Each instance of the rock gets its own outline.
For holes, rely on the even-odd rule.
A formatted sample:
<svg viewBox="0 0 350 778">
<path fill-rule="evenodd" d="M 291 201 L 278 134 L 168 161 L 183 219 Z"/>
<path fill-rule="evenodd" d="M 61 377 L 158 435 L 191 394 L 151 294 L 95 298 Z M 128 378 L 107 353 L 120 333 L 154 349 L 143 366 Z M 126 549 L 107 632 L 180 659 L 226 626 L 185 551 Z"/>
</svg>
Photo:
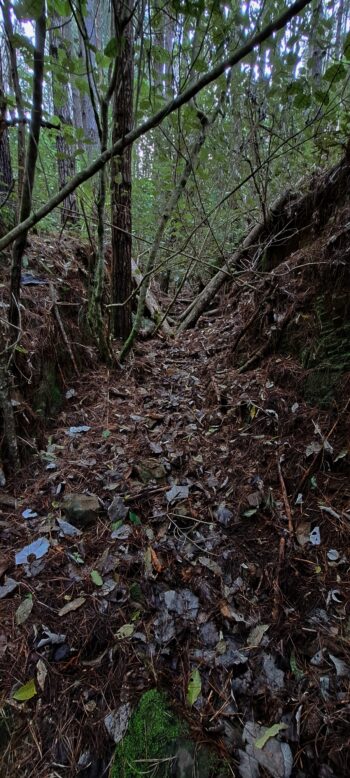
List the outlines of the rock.
<svg viewBox="0 0 350 778">
<path fill-rule="evenodd" d="M 78 493 L 66 493 L 63 499 L 62 507 L 67 518 L 74 524 L 82 528 L 84 528 L 96 522 L 98 516 L 101 512 L 101 507 L 97 496 L 93 494 L 89 495 Z"/>
<path fill-rule="evenodd" d="M 152 480 L 160 481 L 166 477 L 166 471 L 164 466 L 156 460 L 150 458 L 144 459 L 134 466 L 134 469 L 141 481 L 146 484 Z"/>
</svg>

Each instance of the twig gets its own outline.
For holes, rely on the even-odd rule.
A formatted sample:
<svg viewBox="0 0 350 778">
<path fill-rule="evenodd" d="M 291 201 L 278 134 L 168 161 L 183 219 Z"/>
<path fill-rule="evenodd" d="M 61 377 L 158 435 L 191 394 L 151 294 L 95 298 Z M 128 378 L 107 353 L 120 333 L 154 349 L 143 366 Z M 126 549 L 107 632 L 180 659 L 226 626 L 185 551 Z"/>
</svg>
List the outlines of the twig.
<svg viewBox="0 0 350 778">
<path fill-rule="evenodd" d="M 277 621 L 279 613 L 281 602 L 280 577 L 281 568 L 284 561 L 285 555 L 285 546 L 286 544 L 285 537 L 281 537 L 279 547 L 279 554 L 276 575 L 275 579 L 273 583 L 274 595 L 274 600 L 272 613 L 272 617 L 273 621 Z"/>
<path fill-rule="evenodd" d="M 282 472 L 280 461 L 278 453 L 277 454 L 277 466 L 278 472 L 282 493 L 285 510 L 287 516 L 288 522 L 288 530 L 291 535 L 294 534 L 293 520 L 292 513 L 288 497 L 285 483 L 284 478 Z"/>
<path fill-rule="evenodd" d="M 70 344 L 58 309 L 57 302 L 56 291 L 52 283 L 50 283 L 50 292 L 53 305 L 53 311 L 67 349 L 74 368 L 76 375 L 79 376 L 79 372 L 72 349 Z"/>
</svg>

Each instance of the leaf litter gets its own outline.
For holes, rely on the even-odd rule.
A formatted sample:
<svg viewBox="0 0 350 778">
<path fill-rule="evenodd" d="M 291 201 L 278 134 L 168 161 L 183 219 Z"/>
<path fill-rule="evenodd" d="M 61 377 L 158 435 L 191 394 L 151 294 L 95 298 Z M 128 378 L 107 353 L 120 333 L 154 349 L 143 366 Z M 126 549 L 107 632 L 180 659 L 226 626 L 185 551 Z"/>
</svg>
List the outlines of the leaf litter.
<svg viewBox="0 0 350 778">
<path fill-rule="evenodd" d="M 245 778 L 265 773 L 280 778 L 301 774 L 337 776 L 348 762 L 350 634 L 348 567 L 349 551 L 348 492 L 346 482 L 348 420 L 329 438 L 329 413 L 306 405 L 302 389 L 304 374 L 296 362 L 277 355 L 250 371 L 239 373 L 221 336 L 221 322 L 203 318 L 203 325 L 172 344 L 156 340 L 140 345 L 136 358 L 117 379 L 99 366 L 75 380 L 46 445 L 53 450 L 55 469 L 46 470 L 47 460 L 41 458 L 5 489 L 18 501 L 1 507 L 7 523 L 0 531 L 4 549 L 14 551 L 0 586 L 1 672 L 5 699 L 27 706 L 30 713 L 16 741 L 16 767 L 24 773 L 29 763 L 38 778 L 46 778 L 53 764 L 65 763 L 65 774 L 75 776 L 87 753 L 96 765 L 125 734 L 131 712 L 142 692 L 158 682 L 192 726 L 194 735 L 210 742 L 231 760 L 234 771 Z M 61 494 L 97 495 L 101 509 L 92 523 L 79 530 L 61 515 Z M 245 312 L 231 298 L 225 311 L 225 322 L 235 333 Z M 29 738 L 31 719 L 40 735 L 41 752 Z M 33 541 L 33 528 L 43 516 L 47 527 Z M 320 665 L 311 662 L 321 647 L 325 650 Z M 292 512 L 293 534 L 288 533 L 288 506 Z M 292 294 L 298 295 L 297 276 L 290 281 Z M 276 461 L 280 462 L 287 498 L 283 491 Z M 220 373 L 220 396 L 215 391 L 215 374 Z"/>
</svg>

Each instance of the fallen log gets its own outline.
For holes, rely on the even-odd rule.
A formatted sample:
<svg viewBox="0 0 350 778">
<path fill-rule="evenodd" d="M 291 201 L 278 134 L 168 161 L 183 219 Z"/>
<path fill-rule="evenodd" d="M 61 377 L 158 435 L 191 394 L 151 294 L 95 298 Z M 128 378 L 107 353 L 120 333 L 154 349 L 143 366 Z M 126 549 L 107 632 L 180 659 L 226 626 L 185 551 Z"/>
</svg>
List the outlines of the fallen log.
<svg viewBox="0 0 350 778">
<path fill-rule="evenodd" d="M 279 220 L 285 207 L 297 196 L 288 190 L 273 203 L 267 216 L 264 222 L 256 224 L 243 241 L 242 245 L 236 250 L 225 267 L 219 270 L 211 279 L 195 300 L 188 308 L 186 315 L 181 322 L 178 328 L 178 333 L 194 325 L 197 320 L 217 293 L 225 281 L 229 281 L 233 276 L 241 271 L 237 269 L 245 258 L 248 258 L 249 252 L 253 247 L 256 249 L 261 245 L 263 237 L 270 232 Z M 231 277 L 228 273 L 228 271 L 232 273 Z"/>
<path fill-rule="evenodd" d="M 316 179 L 311 179 L 307 193 L 302 195 L 288 191 L 283 193 L 272 205 L 264 222 L 256 224 L 232 256 L 227 265 L 216 273 L 182 316 L 176 332 L 181 332 L 193 326 L 225 282 L 229 282 L 242 272 L 242 264 L 249 262 L 253 269 L 260 268 L 266 270 L 270 270 L 290 253 L 296 250 L 309 238 L 310 234 L 326 223 L 333 204 L 341 197 L 350 180 L 350 147 L 344 158 L 336 165 Z M 263 259 L 264 267 L 260 267 Z"/>
</svg>

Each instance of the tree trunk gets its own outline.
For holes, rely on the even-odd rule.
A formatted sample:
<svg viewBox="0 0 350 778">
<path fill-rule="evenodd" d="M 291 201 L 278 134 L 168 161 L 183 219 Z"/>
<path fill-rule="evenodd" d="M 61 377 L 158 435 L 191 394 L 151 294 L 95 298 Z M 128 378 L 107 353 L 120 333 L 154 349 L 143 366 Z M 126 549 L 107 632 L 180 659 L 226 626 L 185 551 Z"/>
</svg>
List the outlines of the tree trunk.
<svg viewBox="0 0 350 778">
<path fill-rule="evenodd" d="M 33 90 L 29 140 L 27 151 L 25 173 L 23 184 L 20 212 L 20 222 L 24 221 L 30 216 L 32 201 L 32 195 L 34 183 L 42 116 L 43 79 L 44 69 L 44 57 L 46 30 L 45 0 L 40 1 L 40 14 L 37 19 L 35 27 L 34 61 L 33 68 Z M 16 239 L 13 246 L 11 274 L 9 322 L 14 328 L 18 329 L 20 319 L 19 313 L 20 290 L 22 259 L 26 243 L 27 230 Z"/>
<path fill-rule="evenodd" d="M 87 39 L 84 46 L 83 36 L 80 36 L 80 55 L 85 62 L 89 81 L 94 94 L 96 105 L 98 101 L 93 77 L 96 66 L 94 54 L 89 46 L 96 46 L 96 34 L 95 27 L 96 5 L 94 0 L 87 0 L 86 6 L 86 10 L 83 17 L 86 35 Z M 93 160 L 99 148 L 99 138 L 96 120 L 93 106 L 91 96 L 84 92 L 80 95 L 82 124 L 87 141 L 87 154 L 89 162 Z"/>
<path fill-rule="evenodd" d="M 12 188 L 13 182 L 11 159 L 8 131 L 5 122 L 7 109 L 3 83 L 2 59 L 1 48 L 0 51 L 0 206 Z"/>
<path fill-rule="evenodd" d="M 52 77 L 52 87 L 54 114 L 60 119 L 60 130 L 57 134 L 56 139 L 58 179 L 59 188 L 62 189 L 66 184 L 76 173 L 76 166 L 74 152 L 74 145 L 66 142 L 62 128 L 65 126 L 73 126 L 70 105 L 71 105 L 69 84 L 60 85 L 53 72 Z M 65 49 L 62 33 L 67 20 L 54 16 L 54 26 L 62 25 L 58 32 L 54 29 L 50 29 L 50 54 L 54 62 L 58 62 L 58 58 L 59 50 Z M 76 193 L 72 192 L 63 202 L 61 213 L 61 224 L 71 223 L 73 224 L 77 222 L 78 213 Z"/>
<path fill-rule="evenodd" d="M 131 198 L 131 146 L 127 146 L 119 157 L 114 159 L 111 168 L 112 242 L 112 278 L 113 328 L 114 336 L 125 340 L 130 333 L 132 321 L 131 316 L 132 269 L 131 264 L 132 237 Z M 118 24 L 115 35 L 119 41 L 118 65 L 113 107 L 113 123 L 112 142 L 114 143 L 131 131 L 133 120 L 133 24 L 130 18 L 133 5 L 131 0 L 115 0 L 116 19 Z"/>
<path fill-rule="evenodd" d="M 18 204 L 20 204 L 22 196 L 25 165 L 26 143 L 25 132 L 25 116 L 23 96 L 18 71 L 16 50 L 13 44 L 13 28 L 11 14 L 11 4 L 8 0 L 4 0 L 2 8 L 4 27 L 6 33 L 9 55 L 12 85 L 15 93 L 16 105 L 19 120 L 17 134 L 18 179 L 17 194 L 18 200 Z"/>
</svg>

